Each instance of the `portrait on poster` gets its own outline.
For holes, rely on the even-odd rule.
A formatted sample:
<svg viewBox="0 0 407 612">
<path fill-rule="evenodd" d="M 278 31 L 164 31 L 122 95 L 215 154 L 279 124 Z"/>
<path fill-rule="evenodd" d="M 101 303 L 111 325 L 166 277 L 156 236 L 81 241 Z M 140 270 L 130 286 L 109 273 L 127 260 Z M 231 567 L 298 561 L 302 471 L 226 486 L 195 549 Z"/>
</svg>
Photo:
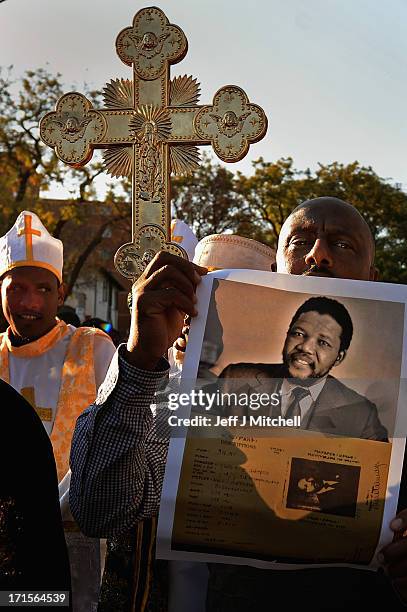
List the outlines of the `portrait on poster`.
<svg viewBox="0 0 407 612">
<path fill-rule="evenodd" d="M 265 410 L 236 407 L 229 408 L 229 412 L 250 415 L 286 413 L 290 407 L 290 386 L 286 381 L 287 377 L 308 382 L 310 393 L 308 397 L 300 399 L 301 427 L 308 430 L 365 439 L 384 440 L 393 435 L 396 416 L 401 366 L 403 337 L 400 333 L 404 322 L 404 304 L 351 297 L 336 297 L 287 291 L 214 278 L 199 363 L 198 379 L 214 381 L 219 378 L 219 387 L 228 392 L 244 388 L 250 393 L 280 393 L 281 405 L 277 411 L 267 406 Z"/>
<path fill-rule="evenodd" d="M 357 496 L 360 476 L 360 466 L 343 465 L 330 462 L 310 460 L 293 457 L 291 460 L 286 507 L 313 511 L 342 516 L 356 517 Z"/>
</svg>

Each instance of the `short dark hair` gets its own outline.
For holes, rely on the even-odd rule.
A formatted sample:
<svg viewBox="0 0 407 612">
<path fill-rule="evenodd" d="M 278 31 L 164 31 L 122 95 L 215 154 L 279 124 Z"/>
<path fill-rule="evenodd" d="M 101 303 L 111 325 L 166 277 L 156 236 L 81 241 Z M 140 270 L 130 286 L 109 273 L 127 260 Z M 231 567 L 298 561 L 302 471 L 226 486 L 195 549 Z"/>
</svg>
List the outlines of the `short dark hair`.
<svg viewBox="0 0 407 612">
<path fill-rule="evenodd" d="M 322 315 L 327 314 L 331 316 L 340 326 L 342 330 L 340 338 L 340 351 L 348 349 L 353 335 L 353 323 L 348 311 L 344 305 L 336 300 L 322 296 L 317 297 L 313 297 L 304 302 L 296 311 L 290 323 L 289 330 L 303 313 L 314 311 Z"/>
</svg>

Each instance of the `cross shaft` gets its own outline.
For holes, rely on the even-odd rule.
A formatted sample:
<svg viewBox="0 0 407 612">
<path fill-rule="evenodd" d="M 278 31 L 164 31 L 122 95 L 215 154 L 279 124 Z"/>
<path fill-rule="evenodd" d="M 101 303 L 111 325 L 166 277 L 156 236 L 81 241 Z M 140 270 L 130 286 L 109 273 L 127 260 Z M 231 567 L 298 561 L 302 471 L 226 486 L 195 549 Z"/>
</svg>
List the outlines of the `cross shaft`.
<svg viewBox="0 0 407 612">
<path fill-rule="evenodd" d="M 133 25 L 121 31 L 116 40 L 117 53 L 122 61 L 133 68 L 133 80 L 111 80 L 104 89 L 105 109 L 95 110 L 83 94 L 73 92 L 61 97 L 54 111 L 44 116 L 40 124 L 40 133 L 44 142 L 54 148 L 59 158 L 66 163 L 77 167 L 87 164 L 96 148 L 104 149 L 104 158 L 107 169 L 113 176 L 132 176 L 132 242 L 121 246 L 115 257 L 115 266 L 127 278 L 136 279 L 157 251 L 161 249 L 186 257 L 182 248 L 170 241 L 170 175 L 190 173 L 198 165 L 199 157 L 197 146 L 211 145 L 218 157 L 227 162 L 237 161 L 246 156 L 250 143 L 259 141 L 266 133 L 267 120 L 262 109 L 249 101 L 244 91 L 236 86 L 225 86 L 215 94 L 212 105 L 198 105 L 199 86 L 192 77 L 180 77 L 170 80 L 170 65 L 179 62 L 187 53 L 187 40 L 179 27 L 169 23 L 163 12 L 159 8 L 151 7 L 139 11 L 134 17 Z"/>
</svg>

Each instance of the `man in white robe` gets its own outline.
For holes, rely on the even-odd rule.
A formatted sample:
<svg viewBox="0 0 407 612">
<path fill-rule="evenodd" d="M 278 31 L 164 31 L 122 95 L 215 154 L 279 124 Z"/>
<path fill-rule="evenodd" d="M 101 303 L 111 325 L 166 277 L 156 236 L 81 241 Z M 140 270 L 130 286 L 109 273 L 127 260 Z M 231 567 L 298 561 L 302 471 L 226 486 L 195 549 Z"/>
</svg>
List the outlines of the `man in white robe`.
<svg viewBox="0 0 407 612">
<path fill-rule="evenodd" d="M 26 398 L 38 414 L 52 442 L 59 482 L 64 481 L 64 489 L 69 488 L 69 453 L 73 429 L 77 417 L 96 396 L 97 389 L 103 381 L 115 349 L 111 339 L 99 330 L 75 327 L 57 319 L 57 310 L 64 300 L 62 280 L 63 254 L 62 242 L 52 237 L 34 212 L 24 211 L 18 217 L 14 225 L 0 240 L 0 272 L 2 308 L 9 327 L 0 337 L 0 376 Z M 97 603 L 100 574 L 99 541 L 83 537 L 70 515 L 69 508 L 65 507 L 62 513 L 67 520 L 66 533 L 72 569 L 74 612 L 89 612 Z M 27 479 L 31 470 L 27 463 Z"/>
</svg>

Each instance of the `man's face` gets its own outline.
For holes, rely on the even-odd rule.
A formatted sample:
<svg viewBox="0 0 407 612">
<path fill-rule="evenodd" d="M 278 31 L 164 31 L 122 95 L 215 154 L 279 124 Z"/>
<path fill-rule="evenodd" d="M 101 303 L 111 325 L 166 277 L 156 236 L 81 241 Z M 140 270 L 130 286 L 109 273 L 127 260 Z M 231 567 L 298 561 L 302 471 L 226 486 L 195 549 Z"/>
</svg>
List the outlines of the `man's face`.
<svg viewBox="0 0 407 612">
<path fill-rule="evenodd" d="M 58 281 L 55 275 L 46 269 L 31 266 L 23 267 L 14 269 L 4 275 L 1 286 L 2 308 L 6 319 L 14 335 L 20 338 L 34 339 L 42 336 L 54 327 L 58 306 L 63 304 L 63 293 L 62 286 L 58 287 Z"/>
<path fill-rule="evenodd" d="M 289 372 L 290 377 L 298 379 L 320 378 L 328 374 L 332 367 L 339 364 L 345 356 L 345 351 L 340 351 L 340 346 L 342 329 L 335 319 L 326 313 L 322 315 L 315 311 L 302 313 L 289 330 L 287 334 L 283 350 L 283 361 Z"/>
<path fill-rule="evenodd" d="M 373 266 L 374 254 L 374 247 L 368 226 L 352 206 L 334 198 L 323 197 L 307 202 L 287 219 L 280 234 L 276 260 L 278 272 L 300 275 L 309 275 L 362 280 L 376 280 L 376 272 Z"/>
</svg>

